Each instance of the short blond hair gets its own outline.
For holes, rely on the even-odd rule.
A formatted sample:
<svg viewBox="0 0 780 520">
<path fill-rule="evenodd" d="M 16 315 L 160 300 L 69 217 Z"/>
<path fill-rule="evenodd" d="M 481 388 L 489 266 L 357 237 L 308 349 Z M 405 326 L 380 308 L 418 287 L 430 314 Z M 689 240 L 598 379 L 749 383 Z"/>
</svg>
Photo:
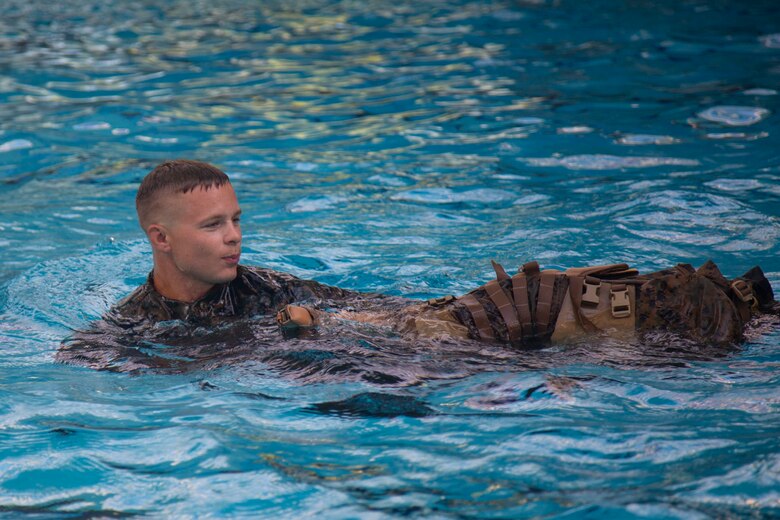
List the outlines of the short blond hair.
<svg viewBox="0 0 780 520">
<path fill-rule="evenodd" d="M 199 187 L 206 190 L 213 187 L 217 188 L 230 183 L 229 177 L 222 171 L 213 165 L 204 162 L 189 160 L 180 159 L 163 162 L 143 178 L 136 195 L 136 208 L 140 225 L 146 232 L 146 226 L 151 223 L 150 219 L 155 215 L 161 196 L 167 194 L 186 193 Z"/>
</svg>

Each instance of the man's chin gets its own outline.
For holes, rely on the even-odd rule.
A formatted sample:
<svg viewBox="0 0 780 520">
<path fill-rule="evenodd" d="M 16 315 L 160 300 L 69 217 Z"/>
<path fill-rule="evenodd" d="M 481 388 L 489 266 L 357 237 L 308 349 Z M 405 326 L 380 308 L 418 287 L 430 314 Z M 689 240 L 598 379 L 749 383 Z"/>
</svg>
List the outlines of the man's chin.
<svg viewBox="0 0 780 520">
<path fill-rule="evenodd" d="M 237 276 L 237 265 L 230 269 L 228 273 L 226 273 L 221 283 L 227 283 L 233 281 Z"/>
<path fill-rule="evenodd" d="M 232 268 L 228 268 L 221 271 L 218 275 L 213 277 L 210 282 L 211 284 L 216 285 L 228 283 L 234 280 L 237 276 L 237 266 L 233 266 Z"/>
</svg>

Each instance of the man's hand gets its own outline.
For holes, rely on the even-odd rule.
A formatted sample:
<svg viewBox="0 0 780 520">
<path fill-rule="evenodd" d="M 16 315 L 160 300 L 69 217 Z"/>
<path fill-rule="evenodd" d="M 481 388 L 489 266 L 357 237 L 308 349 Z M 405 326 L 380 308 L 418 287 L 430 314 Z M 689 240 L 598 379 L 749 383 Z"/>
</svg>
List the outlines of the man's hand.
<svg viewBox="0 0 780 520">
<path fill-rule="evenodd" d="M 288 305 L 277 314 L 276 318 L 279 325 L 283 328 L 305 328 L 314 326 L 314 320 L 310 311 L 303 306 Z"/>
</svg>

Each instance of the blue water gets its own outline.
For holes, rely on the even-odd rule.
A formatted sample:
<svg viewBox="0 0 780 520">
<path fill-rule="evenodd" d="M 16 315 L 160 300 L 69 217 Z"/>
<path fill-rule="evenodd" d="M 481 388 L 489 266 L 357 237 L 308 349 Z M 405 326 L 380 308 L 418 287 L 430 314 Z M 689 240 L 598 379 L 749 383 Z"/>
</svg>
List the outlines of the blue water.
<svg viewBox="0 0 780 520">
<path fill-rule="evenodd" d="M 257 346 L 264 351 L 218 368 L 198 368 L 181 374 L 100 372 L 53 362 L 60 341 L 97 317 L 145 278 L 151 255 L 135 222 L 132 197 L 142 176 L 164 158 L 185 157 L 214 162 L 230 174 L 245 213 L 243 261 L 350 288 L 422 298 L 465 291 L 491 278 L 490 258 L 512 267 L 534 258 L 550 268 L 626 261 L 643 271 L 712 258 L 732 277 L 759 263 L 780 291 L 780 11 L 775 2 L 683 0 L 649 2 L 296 0 L 281 2 L 145 0 L 135 2 L 4 0 L 0 10 L 0 517 L 62 518 L 108 516 L 294 518 L 707 518 L 780 516 L 780 332 L 776 326 L 725 352 L 683 345 L 673 339 L 653 349 L 604 341 L 524 353 L 497 347 L 466 353 L 398 347 L 398 352 L 374 351 L 371 335 L 335 350 L 310 340 Z M 261 361 L 277 346 L 297 353 L 278 364 Z M 371 374 L 357 361 L 370 358 Z"/>
</svg>

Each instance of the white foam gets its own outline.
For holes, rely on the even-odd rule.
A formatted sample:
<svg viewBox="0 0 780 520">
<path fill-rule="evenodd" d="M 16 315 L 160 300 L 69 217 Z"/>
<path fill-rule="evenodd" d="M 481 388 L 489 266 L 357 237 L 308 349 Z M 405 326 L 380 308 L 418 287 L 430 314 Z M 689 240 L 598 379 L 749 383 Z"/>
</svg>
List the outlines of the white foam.
<svg viewBox="0 0 780 520">
<path fill-rule="evenodd" d="M 770 34 L 759 37 L 759 41 L 765 46 L 769 48 L 780 48 L 780 33 L 773 33 L 775 34 Z"/>
<path fill-rule="evenodd" d="M 405 191 L 392 196 L 392 200 L 427 203 L 441 204 L 465 202 L 487 203 L 500 202 L 513 198 L 515 194 L 507 191 L 488 188 L 480 188 L 461 192 L 457 192 L 448 188 L 430 188 L 426 189 L 417 189 Z"/>
<path fill-rule="evenodd" d="M 674 137 L 662 135 L 642 134 L 627 134 L 620 137 L 615 141 L 619 144 L 628 145 L 667 145 L 679 143 L 680 141 Z"/>
<path fill-rule="evenodd" d="M 73 129 L 79 131 L 86 131 L 107 130 L 111 128 L 111 126 L 108 122 L 98 121 L 96 122 L 88 122 L 80 123 L 73 125 Z"/>
<path fill-rule="evenodd" d="M 709 108 L 699 113 L 697 117 L 710 121 L 725 124 L 731 126 L 748 126 L 759 122 L 764 119 L 770 114 L 769 110 L 760 107 L 744 106 L 732 106 L 724 105 Z"/>
<path fill-rule="evenodd" d="M 777 95 L 778 91 L 773 89 L 765 88 L 752 88 L 754 89 L 748 89 L 742 93 L 746 95 L 761 96 L 770 96 Z"/>
<path fill-rule="evenodd" d="M 25 139 L 14 139 L 1 144 L 0 145 L 0 153 L 32 148 L 34 144 L 30 141 Z"/>
</svg>

